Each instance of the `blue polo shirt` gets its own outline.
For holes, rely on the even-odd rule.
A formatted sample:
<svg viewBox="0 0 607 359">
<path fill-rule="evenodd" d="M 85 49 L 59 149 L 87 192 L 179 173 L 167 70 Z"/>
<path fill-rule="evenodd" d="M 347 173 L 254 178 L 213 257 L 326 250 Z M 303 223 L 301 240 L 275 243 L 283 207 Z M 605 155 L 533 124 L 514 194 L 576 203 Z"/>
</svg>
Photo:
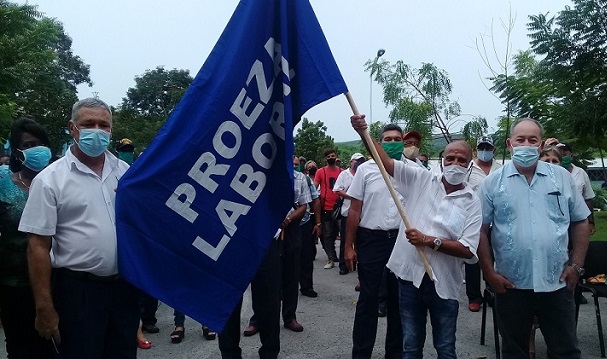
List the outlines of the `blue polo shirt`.
<svg viewBox="0 0 607 359">
<path fill-rule="evenodd" d="M 491 238 L 492 247 L 495 258 L 495 271 L 515 284 L 517 289 L 532 289 L 536 292 L 551 292 L 564 287 L 566 283 L 558 281 L 568 261 L 568 230 L 570 223 L 586 219 L 590 212 L 581 195 L 575 188 L 571 175 L 566 169 L 539 161 L 530 185 L 526 180 L 524 175 L 520 174 L 512 162 L 505 165 L 488 176 L 481 185 L 480 199 L 482 204 L 483 224 L 493 223 Z"/>
</svg>

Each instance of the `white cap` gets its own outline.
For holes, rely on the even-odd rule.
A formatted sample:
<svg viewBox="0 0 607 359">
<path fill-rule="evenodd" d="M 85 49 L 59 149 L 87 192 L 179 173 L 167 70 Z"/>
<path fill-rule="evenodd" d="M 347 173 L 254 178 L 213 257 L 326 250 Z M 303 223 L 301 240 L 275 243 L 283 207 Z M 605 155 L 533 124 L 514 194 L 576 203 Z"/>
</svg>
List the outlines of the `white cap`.
<svg viewBox="0 0 607 359">
<path fill-rule="evenodd" d="M 365 157 L 360 153 L 354 153 L 351 157 L 350 161 L 355 160 L 357 160 L 363 158 Z"/>
</svg>

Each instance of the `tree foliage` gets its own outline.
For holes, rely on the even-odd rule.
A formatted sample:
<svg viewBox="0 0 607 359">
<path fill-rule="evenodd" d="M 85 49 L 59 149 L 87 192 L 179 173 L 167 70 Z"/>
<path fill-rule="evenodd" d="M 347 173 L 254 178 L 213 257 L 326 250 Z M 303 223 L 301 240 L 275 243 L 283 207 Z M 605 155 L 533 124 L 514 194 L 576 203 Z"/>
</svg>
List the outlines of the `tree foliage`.
<svg viewBox="0 0 607 359">
<path fill-rule="evenodd" d="M 459 104 L 451 99 L 452 85 L 446 72 L 429 63 L 423 63 L 419 69 L 414 68 L 400 60 L 393 64 L 385 60 L 377 61 L 373 59 L 365 64 L 366 68 L 379 84 L 383 86 L 383 95 L 385 104 L 394 106 L 389 115 L 391 122 L 400 124 L 405 131 L 415 130 L 421 133 L 426 138 L 431 138 L 432 130 L 437 128 L 448 143 L 452 140 L 450 129 L 461 112 Z"/>
<path fill-rule="evenodd" d="M 528 25 L 531 41 L 531 51 L 519 53 L 516 57 L 515 72 L 507 78 L 503 76 L 494 78 L 494 88 L 504 100 L 510 100 L 513 105 L 513 115 L 534 117 L 541 121 L 546 128 L 547 135 L 568 139 L 575 143 L 576 151 L 593 147 L 604 148 L 607 131 L 607 54 L 607 0 L 573 0 L 573 7 L 568 6 L 554 17 L 543 14 L 531 16 Z"/>
<path fill-rule="evenodd" d="M 140 150 L 147 147 L 158 131 L 164 124 L 172 111 L 178 103 L 193 80 L 188 70 L 173 69 L 168 71 L 160 66 L 153 70 L 146 70 L 143 75 L 135 77 L 135 86 L 127 90 L 126 96 L 123 100 L 115 116 L 114 125 L 114 137 L 117 141 L 125 137 L 130 138 Z"/>
<path fill-rule="evenodd" d="M 477 146 L 477 139 L 481 136 L 487 134 L 488 127 L 487 120 L 482 117 L 476 117 L 471 121 L 467 122 L 464 126 L 462 130 L 462 134 L 464 137 L 464 139 L 474 150 Z"/>
<path fill-rule="evenodd" d="M 298 129 L 294 138 L 295 146 L 295 155 L 302 156 L 309 160 L 313 160 L 320 166 L 322 166 L 324 162 L 324 158 L 323 153 L 326 148 L 335 148 L 334 139 L 330 136 L 326 135 L 327 128 L 322 121 L 312 122 L 304 117 L 302 120 L 301 128 Z"/>
<path fill-rule="evenodd" d="M 0 0 L 0 137 L 6 137 L 12 120 L 19 116 L 29 116 L 43 125 L 49 134 L 53 149 L 58 150 L 68 137 L 65 133 L 65 128 L 70 117 L 72 105 L 78 100 L 76 86 L 83 83 L 92 84 L 89 75 L 89 66 L 83 62 L 81 58 L 73 54 L 71 48 L 72 40 L 65 32 L 61 23 L 38 12 L 36 7 L 28 4 L 19 5 Z"/>
</svg>

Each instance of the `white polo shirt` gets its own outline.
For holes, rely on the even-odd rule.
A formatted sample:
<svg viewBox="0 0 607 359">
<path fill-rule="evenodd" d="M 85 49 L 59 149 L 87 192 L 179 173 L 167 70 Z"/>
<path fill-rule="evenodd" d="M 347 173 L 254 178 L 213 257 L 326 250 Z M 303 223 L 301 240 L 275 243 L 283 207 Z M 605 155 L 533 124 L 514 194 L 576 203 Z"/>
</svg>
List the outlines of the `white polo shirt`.
<svg viewBox="0 0 607 359">
<path fill-rule="evenodd" d="M 360 227 L 373 230 L 389 230 L 398 229 L 402 220 L 397 208 L 383 179 L 376 163 L 372 159 L 360 165 L 355 174 L 351 185 L 347 191 L 348 195 L 363 202 L 362 207 L 359 225 Z M 401 163 L 399 160 L 394 162 Z M 423 168 L 418 166 L 420 170 Z"/>
<path fill-rule="evenodd" d="M 351 172 L 351 169 L 348 169 L 341 172 L 336 181 L 333 190 L 334 192 L 341 191 L 347 191 L 351 185 L 353 180 L 354 176 Z M 347 218 L 351 200 L 349 199 L 345 199 L 345 197 L 341 209 L 341 215 Z"/>
<path fill-rule="evenodd" d="M 457 240 L 472 251 L 473 257 L 467 260 L 436 251 L 428 247 L 422 247 L 433 270 L 436 291 L 440 298 L 458 300 L 464 277 L 463 263 L 476 263 L 478 259 L 476 253 L 479 241 L 481 222 L 481 202 L 470 186 L 447 194 L 440 174 L 434 174 L 416 165 L 395 161 L 394 177 L 395 181 L 395 189 L 403 195 L 405 211 L 412 226 L 428 236 L 439 237 L 445 241 Z M 400 228 L 395 246 L 388 262 L 387 267 L 403 280 L 411 281 L 418 289 L 426 272 L 414 245 L 410 244 L 405 236 L 404 222 Z"/>
<path fill-rule="evenodd" d="M 583 200 L 589 200 L 594 198 L 595 194 L 592 188 L 590 179 L 587 173 L 583 169 L 572 164 L 573 170 L 569 173 L 571 173 L 575 187 L 578 193 L 582 194 Z"/>
<path fill-rule="evenodd" d="M 101 276 L 118 274 L 117 261 L 117 241 L 115 223 L 115 199 L 118 180 L 127 170 L 129 166 L 109 152 L 105 150 L 105 161 L 101 178 L 74 156 L 69 148 L 65 156 L 51 164 L 36 176 L 32 182 L 27 203 L 23 212 L 19 227 L 19 231 L 45 236 L 52 236 L 51 260 L 53 268 L 65 268 L 77 271 L 82 271 Z"/>
</svg>

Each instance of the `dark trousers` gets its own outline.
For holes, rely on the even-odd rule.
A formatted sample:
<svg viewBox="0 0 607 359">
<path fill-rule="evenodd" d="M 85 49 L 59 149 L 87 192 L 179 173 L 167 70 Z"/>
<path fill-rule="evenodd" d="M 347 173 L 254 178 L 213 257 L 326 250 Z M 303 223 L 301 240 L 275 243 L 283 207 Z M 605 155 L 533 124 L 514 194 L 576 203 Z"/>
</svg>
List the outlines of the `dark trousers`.
<svg viewBox="0 0 607 359">
<path fill-rule="evenodd" d="M 356 309 L 353 331 L 353 340 L 352 359 L 367 358 L 371 357 L 375 342 L 378 322 L 378 297 L 382 274 L 386 265 L 396 240 L 397 230 L 388 232 L 382 231 L 373 231 L 358 227 L 356 243 L 358 263 L 358 272 L 360 283 L 360 291 Z M 403 349 L 403 335 L 399 310 L 398 283 L 395 275 L 390 272 L 387 277 L 387 330 L 385 342 L 385 358 L 401 358 Z"/>
<path fill-rule="evenodd" d="M 174 323 L 175 327 L 184 327 L 185 319 L 185 314 L 175 309 L 174 310 Z"/>
<path fill-rule="evenodd" d="M 30 286 L 8 286 L 2 285 L 0 288 L 0 318 L 2 322 L 6 344 L 6 350 L 9 358 L 14 359 L 30 359 L 34 358 L 47 359 L 53 358 L 53 347 L 51 341 L 45 339 L 39 335 L 34 326 L 35 318 L 35 306 L 32 292 Z"/>
<path fill-rule="evenodd" d="M 536 292 L 532 290 L 510 289 L 504 294 L 496 294 L 495 308 L 498 318 L 503 341 L 503 359 L 529 358 L 529 338 L 534 316 L 538 317 L 540 327 L 552 359 L 573 359 L 582 357 L 577 344 L 574 296 L 574 292 L 563 288 L 553 292 Z"/>
<path fill-rule="evenodd" d="M 116 359 L 133 359 L 137 357 L 136 334 L 139 324 L 138 290 L 126 281 L 119 279 L 111 281 L 100 281 L 75 277 L 60 270 L 53 270 L 53 298 L 55 307 L 59 316 L 59 327 L 61 338 L 61 343 L 58 348 L 62 359 L 80 359 L 84 358 L 91 359 L 101 358 Z"/>
<path fill-rule="evenodd" d="M 313 271 L 314 267 L 313 263 L 317 253 L 316 244 L 316 238 L 312 231 L 315 225 L 313 218 L 310 218 L 310 220 L 301 226 L 301 240 L 302 244 L 301 253 L 301 265 L 299 282 L 301 290 L 313 289 Z"/>
<path fill-rule="evenodd" d="M 143 325 L 155 325 L 157 322 L 155 315 L 158 308 L 158 301 L 157 299 L 142 291 L 141 292 L 140 306 L 141 308 L 141 321 Z"/>
<path fill-rule="evenodd" d="M 339 231 L 338 225 L 337 221 L 332 219 L 332 211 L 322 211 L 322 234 L 323 248 L 327 254 L 328 260 L 335 262 L 339 261 L 336 254 L 335 245 L 336 238 Z"/>
<path fill-rule="evenodd" d="M 273 240 L 256 274 L 251 283 L 252 304 L 260 334 L 261 347 L 258 352 L 261 359 L 276 359 L 280 350 L 280 341 L 279 337 L 280 331 L 280 274 L 281 260 L 280 253 L 281 241 Z M 240 345 L 240 322 L 242 302 L 242 298 L 232 313 L 218 339 L 220 351 L 223 359 L 242 359 Z"/>
<path fill-rule="evenodd" d="M 282 312 L 283 322 L 287 324 L 296 319 L 296 310 L 298 305 L 299 293 L 298 291 L 301 265 L 302 237 L 301 228 L 298 221 L 293 221 L 289 226 L 284 229 L 285 233 L 283 242 L 282 269 L 282 284 L 281 288 L 282 306 Z"/>
<path fill-rule="evenodd" d="M 483 301 L 481 290 L 481 272 L 479 263 L 471 264 L 465 263 L 465 270 L 466 292 L 469 303 L 476 303 L 481 304 Z"/>
<path fill-rule="evenodd" d="M 341 217 L 339 221 L 340 225 L 340 235 L 339 266 L 340 270 L 346 270 L 348 269 L 346 265 L 344 256 L 345 250 L 346 227 L 347 218 L 348 217 Z"/>
</svg>

